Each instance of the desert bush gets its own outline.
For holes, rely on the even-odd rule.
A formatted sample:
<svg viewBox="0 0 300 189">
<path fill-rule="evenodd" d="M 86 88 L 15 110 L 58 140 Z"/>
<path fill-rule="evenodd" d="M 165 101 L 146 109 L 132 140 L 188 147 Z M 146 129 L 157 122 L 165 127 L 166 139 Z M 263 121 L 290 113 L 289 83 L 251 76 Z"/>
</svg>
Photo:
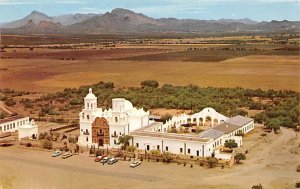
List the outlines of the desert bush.
<svg viewBox="0 0 300 189">
<path fill-rule="evenodd" d="M 253 184 L 252 189 L 263 189 L 263 186 L 260 184 L 256 185 L 254 185 Z"/>
<path fill-rule="evenodd" d="M 241 160 L 245 160 L 246 158 L 245 154 L 241 153 L 237 153 L 234 157 L 235 160 L 238 164 Z"/>
<path fill-rule="evenodd" d="M 150 150 L 150 154 L 155 155 L 159 155 L 161 153 L 160 150 Z"/>
<path fill-rule="evenodd" d="M 137 151 L 135 150 L 138 149 L 134 146 L 127 146 L 126 149 L 126 151 L 131 152 Z"/>
<path fill-rule="evenodd" d="M 53 146 L 53 142 L 48 140 L 41 140 L 41 147 L 44 149 L 52 149 Z"/>
<path fill-rule="evenodd" d="M 296 171 L 299 172 L 300 172 L 300 165 L 298 165 Z"/>
<path fill-rule="evenodd" d="M 213 157 L 207 157 L 206 159 L 208 163 L 210 168 L 211 168 L 215 167 L 218 162 L 218 159 Z"/>
<path fill-rule="evenodd" d="M 263 133 L 261 134 L 259 135 L 261 136 L 267 136 L 267 133 Z"/>
<path fill-rule="evenodd" d="M 164 152 L 163 154 L 163 158 L 164 162 L 167 162 L 168 163 L 172 161 L 173 159 L 173 154 L 169 152 Z"/>
<path fill-rule="evenodd" d="M 27 144 L 26 142 L 26 147 L 32 147 L 32 145 L 29 141 Z"/>
<path fill-rule="evenodd" d="M 16 102 L 13 98 L 9 98 L 4 101 L 5 105 L 9 106 L 13 106 L 17 103 Z"/>
<path fill-rule="evenodd" d="M 43 132 L 39 133 L 39 138 L 38 136 L 39 140 L 41 140 L 46 139 L 48 136 L 49 135 L 48 132 Z"/>
<path fill-rule="evenodd" d="M 300 181 L 296 183 L 295 186 L 296 188 L 300 188 Z"/>
</svg>

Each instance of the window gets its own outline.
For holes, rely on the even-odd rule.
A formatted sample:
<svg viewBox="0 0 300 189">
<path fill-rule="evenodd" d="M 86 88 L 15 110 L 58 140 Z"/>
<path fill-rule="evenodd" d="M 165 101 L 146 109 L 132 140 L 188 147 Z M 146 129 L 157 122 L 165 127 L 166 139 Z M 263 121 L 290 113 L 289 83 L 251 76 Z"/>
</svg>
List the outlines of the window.
<svg viewBox="0 0 300 189">
<path fill-rule="evenodd" d="M 118 122 L 118 117 L 115 117 L 115 122 Z"/>
<path fill-rule="evenodd" d="M 159 144 L 158 146 L 157 144 L 157 150 L 161 149 L 160 148 Z"/>
<path fill-rule="evenodd" d="M 4 124 L 4 131 L 6 131 L 6 126 Z"/>
<path fill-rule="evenodd" d="M 13 123 L 13 128 L 15 128 L 15 123 Z"/>
<path fill-rule="evenodd" d="M 168 146 L 166 146 L 166 151 L 168 151 Z"/>
<path fill-rule="evenodd" d="M 188 148 L 188 154 L 192 153 L 191 152 L 190 148 L 189 150 Z"/>
<path fill-rule="evenodd" d="M 197 150 L 197 156 L 199 156 L 199 150 Z"/>
<path fill-rule="evenodd" d="M 0 131 L 2 132 L 2 127 L 0 127 Z"/>
<path fill-rule="evenodd" d="M 114 144 L 116 144 L 116 140 L 114 138 Z"/>
<path fill-rule="evenodd" d="M 183 148 L 180 148 L 180 153 L 183 153 Z"/>
<path fill-rule="evenodd" d="M 102 129 L 100 129 L 100 133 L 102 134 Z"/>
<path fill-rule="evenodd" d="M 147 146 L 147 150 L 149 151 L 150 150 L 150 146 L 148 144 Z"/>
<path fill-rule="evenodd" d="M 86 141 L 88 142 L 88 137 L 86 137 Z"/>
<path fill-rule="evenodd" d="M 89 108 L 89 103 L 87 103 L 87 108 Z"/>
<path fill-rule="evenodd" d="M 88 120 L 90 118 L 88 114 L 87 117 Z"/>
<path fill-rule="evenodd" d="M 116 136 L 116 131 L 114 131 L 114 136 Z"/>
<path fill-rule="evenodd" d="M 136 147 L 139 148 L 139 143 L 136 143 Z"/>
</svg>

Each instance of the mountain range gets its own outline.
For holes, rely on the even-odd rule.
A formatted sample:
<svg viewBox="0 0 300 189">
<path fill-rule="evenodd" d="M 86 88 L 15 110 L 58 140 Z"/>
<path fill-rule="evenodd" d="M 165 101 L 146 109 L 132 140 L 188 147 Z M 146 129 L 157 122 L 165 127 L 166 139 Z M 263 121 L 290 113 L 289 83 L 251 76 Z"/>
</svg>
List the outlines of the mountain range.
<svg viewBox="0 0 300 189">
<path fill-rule="evenodd" d="M 269 22 L 257 22 L 246 18 L 234 20 L 235 19 L 205 20 L 187 19 L 165 18 L 155 19 L 142 14 L 125 9 L 118 8 L 104 14 L 71 14 L 51 17 L 43 13 L 36 11 L 31 12 L 29 15 L 19 20 L 6 23 L 0 25 L 2 33 L 35 33 L 37 34 L 48 33 L 77 34 L 83 34 L 120 33 L 154 33 L 169 32 L 178 33 L 201 32 L 230 32 L 245 31 L 268 32 L 272 32 L 296 30 L 300 30 L 300 21 L 278 21 L 274 20 Z"/>
</svg>

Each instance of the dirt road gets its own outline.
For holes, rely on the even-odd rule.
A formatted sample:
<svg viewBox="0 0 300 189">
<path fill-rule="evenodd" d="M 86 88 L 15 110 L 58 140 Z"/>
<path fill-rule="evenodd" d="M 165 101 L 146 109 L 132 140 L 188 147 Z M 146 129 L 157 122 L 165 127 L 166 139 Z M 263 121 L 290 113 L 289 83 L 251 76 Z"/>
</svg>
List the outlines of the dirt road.
<svg viewBox="0 0 300 189">
<path fill-rule="evenodd" d="M 294 131 L 283 128 L 279 135 L 270 134 L 260 142 L 251 150 L 247 156 L 247 160 L 241 165 L 237 165 L 229 169 L 224 169 L 218 168 L 210 169 L 197 166 L 192 167 L 173 164 L 166 164 L 150 162 L 143 162 L 142 165 L 136 168 L 130 168 L 128 162 L 121 161 L 114 165 L 104 165 L 93 162 L 93 158 L 88 157 L 88 154 L 81 154 L 64 160 L 60 158 L 52 158 L 50 152 L 45 152 L 22 149 L 16 147 L 8 148 L 0 148 L 0 181 L 4 189 L 17 188 L 36 188 L 51 189 L 70 188 L 74 189 L 79 188 L 132 188 L 130 189 L 141 188 L 149 189 L 158 188 L 187 188 L 192 189 L 196 188 L 207 189 L 250 189 L 252 185 L 260 183 L 267 189 L 292 189 L 294 185 L 295 180 L 300 179 L 300 173 L 296 173 L 296 166 L 300 164 L 300 154 L 290 153 L 291 149 L 299 146 L 300 140 Z M 248 148 L 251 142 L 247 143 L 247 137 L 244 147 Z M 255 134 L 249 138 L 255 141 Z"/>
</svg>

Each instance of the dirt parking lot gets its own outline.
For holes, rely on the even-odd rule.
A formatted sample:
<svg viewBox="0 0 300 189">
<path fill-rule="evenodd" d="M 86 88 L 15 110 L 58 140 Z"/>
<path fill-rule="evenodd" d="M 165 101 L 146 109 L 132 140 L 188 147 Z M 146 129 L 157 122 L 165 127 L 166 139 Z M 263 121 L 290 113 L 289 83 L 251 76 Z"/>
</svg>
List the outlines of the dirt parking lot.
<svg viewBox="0 0 300 189">
<path fill-rule="evenodd" d="M 247 155 L 247 159 L 243 164 L 224 169 L 218 168 L 210 169 L 197 166 L 193 167 L 173 164 L 167 164 L 151 162 L 143 162 L 142 165 L 136 168 L 130 168 L 128 162 L 120 161 L 114 165 L 104 165 L 93 162 L 93 158 L 89 157 L 87 153 L 74 156 L 68 159 L 52 158 L 50 152 L 23 149 L 16 147 L 4 148 L 0 148 L 0 181 L 4 189 L 39 188 L 47 189 L 58 188 L 70 188 L 74 189 L 79 188 L 129 188 L 187 188 L 191 189 L 195 188 L 208 189 L 250 189 L 252 185 L 262 183 L 265 189 L 289 189 L 294 188 L 294 182 L 300 179 L 300 173 L 296 173 L 296 168 L 300 163 L 300 153 L 291 153 L 291 149 L 299 148 L 300 138 L 293 130 L 282 128 L 281 133 L 276 135 L 272 133 L 260 140 L 257 144 L 252 141 L 259 137 L 259 132 L 245 138 L 245 148 L 255 144 L 255 147 L 250 149 Z"/>
</svg>

